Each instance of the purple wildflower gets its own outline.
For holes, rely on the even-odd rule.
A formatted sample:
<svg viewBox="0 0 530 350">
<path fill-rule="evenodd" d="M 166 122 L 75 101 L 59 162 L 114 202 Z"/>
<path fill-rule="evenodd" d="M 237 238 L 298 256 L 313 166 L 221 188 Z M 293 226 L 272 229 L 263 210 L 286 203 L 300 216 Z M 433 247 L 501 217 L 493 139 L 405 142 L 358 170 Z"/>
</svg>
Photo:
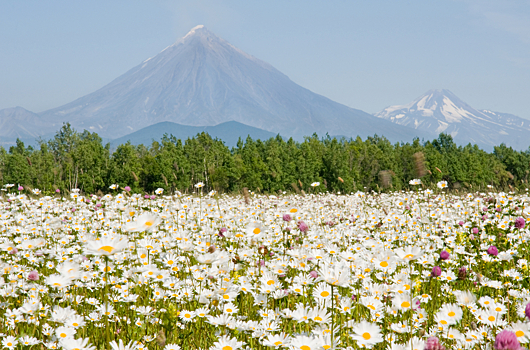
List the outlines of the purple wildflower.
<svg viewBox="0 0 530 350">
<path fill-rule="evenodd" d="M 525 227 L 525 223 L 526 223 L 524 218 L 520 217 L 515 220 L 515 226 L 517 229 L 521 229 Z"/>
<path fill-rule="evenodd" d="M 493 246 L 491 246 L 487 249 L 487 253 L 491 255 L 497 256 L 498 255 L 498 251 L 497 247 L 492 245 Z"/>
<path fill-rule="evenodd" d="M 450 254 L 445 250 L 443 250 L 440 254 L 440 259 L 444 260 L 448 260 L 450 258 Z"/>
<path fill-rule="evenodd" d="M 517 350 L 521 349 L 521 346 L 519 342 L 515 333 L 511 331 L 507 330 L 504 330 L 497 334 L 494 345 L 495 350 Z"/>
<path fill-rule="evenodd" d="M 479 230 L 477 227 L 473 227 L 475 228 L 472 228 L 472 233 L 474 234 L 478 234 Z"/>
<path fill-rule="evenodd" d="M 300 221 L 298 225 L 298 229 L 302 232 L 305 233 L 309 228 L 307 224 L 305 223 L 306 222 Z"/>
<path fill-rule="evenodd" d="M 284 214 L 283 216 L 283 220 L 286 222 L 288 222 L 292 220 L 292 217 L 288 214 Z"/>
<path fill-rule="evenodd" d="M 529 302 L 526 306 L 525 310 L 525 314 L 528 319 L 530 319 L 530 304 Z"/>
<path fill-rule="evenodd" d="M 424 346 L 424 350 L 444 350 L 446 349 L 440 342 L 438 338 L 433 336 L 433 337 L 428 338 Z"/>
<path fill-rule="evenodd" d="M 317 271 L 314 270 L 310 272 L 309 275 L 310 277 L 314 278 L 318 278 L 318 274 Z"/>
<path fill-rule="evenodd" d="M 432 277 L 436 277 L 440 276 L 442 271 L 441 272 L 441 268 L 438 266 L 434 266 L 432 269 L 431 275 Z"/>
<path fill-rule="evenodd" d="M 36 270 L 32 270 L 34 271 L 31 271 L 28 275 L 27 279 L 33 281 L 35 281 L 39 279 L 39 274 Z"/>
</svg>

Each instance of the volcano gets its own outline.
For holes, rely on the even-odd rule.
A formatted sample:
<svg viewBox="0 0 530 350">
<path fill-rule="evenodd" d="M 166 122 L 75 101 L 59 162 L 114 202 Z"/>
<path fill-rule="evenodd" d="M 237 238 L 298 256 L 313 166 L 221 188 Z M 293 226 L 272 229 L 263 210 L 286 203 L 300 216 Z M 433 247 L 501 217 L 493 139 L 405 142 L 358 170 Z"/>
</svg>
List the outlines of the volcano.
<svg viewBox="0 0 530 350">
<path fill-rule="evenodd" d="M 362 111 L 345 106 L 301 87 L 270 65 L 240 50 L 215 35 L 203 26 L 197 26 L 186 35 L 155 56 L 146 60 L 100 89 L 63 106 L 43 112 L 40 116 L 47 121 L 52 129 L 56 130 L 65 122 L 69 122 L 76 129 L 96 132 L 105 138 L 115 139 L 158 123 L 169 122 L 191 126 L 213 126 L 232 121 L 285 136 L 326 135 L 339 135 L 347 137 L 381 135 L 393 141 L 410 140 L 420 131 L 384 120 Z"/>
</svg>

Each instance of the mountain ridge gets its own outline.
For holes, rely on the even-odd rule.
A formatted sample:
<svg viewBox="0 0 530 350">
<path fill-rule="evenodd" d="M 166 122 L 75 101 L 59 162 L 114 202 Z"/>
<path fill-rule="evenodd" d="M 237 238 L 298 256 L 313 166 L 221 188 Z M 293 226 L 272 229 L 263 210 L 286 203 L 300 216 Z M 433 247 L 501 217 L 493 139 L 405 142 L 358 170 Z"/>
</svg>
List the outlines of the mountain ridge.
<svg viewBox="0 0 530 350">
<path fill-rule="evenodd" d="M 240 137 L 244 141 L 249 136 L 255 140 L 266 140 L 277 135 L 273 133 L 256 128 L 233 121 L 231 121 L 212 126 L 192 126 L 182 125 L 171 122 L 161 122 L 147 127 L 117 139 L 110 141 L 112 147 L 129 142 L 134 145 L 140 144 L 149 145 L 154 141 L 160 141 L 165 134 L 172 136 L 183 141 L 189 138 L 193 137 L 202 132 L 209 134 L 213 139 L 217 138 L 221 140 L 229 147 L 235 147 Z"/>
</svg>

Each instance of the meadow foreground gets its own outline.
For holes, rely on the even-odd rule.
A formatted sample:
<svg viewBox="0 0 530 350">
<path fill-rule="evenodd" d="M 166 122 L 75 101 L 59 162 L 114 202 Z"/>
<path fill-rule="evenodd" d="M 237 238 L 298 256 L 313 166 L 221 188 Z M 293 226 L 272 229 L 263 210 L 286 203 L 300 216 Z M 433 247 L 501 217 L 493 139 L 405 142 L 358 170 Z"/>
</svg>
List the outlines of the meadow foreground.
<svg viewBox="0 0 530 350">
<path fill-rule="evenodd" d="M 438 188 L 386 194 L 357 192 L 353 194 L 261 195 L 232 196 L 203 193 L 199 182 L 196 195 L 170 194 L 138 195 L 114 186 L 114 194 L 101 197 L 84 195 L 75 190 L 68 194 L 45 196 L 37 191 L 25 192 L 6 186 L 0 201 L 1 257 L 2 277 L 0 281 L 1 346 L 8 349 L 220 349 L 294 349 L 298 350 L 375 348 L 396 350 L 479 349 L 517 350 L 529 341 L 529 246 L 530 198 L 527 193 L 518 194 L 501 192 L 449 194 Z"/>
</svg>

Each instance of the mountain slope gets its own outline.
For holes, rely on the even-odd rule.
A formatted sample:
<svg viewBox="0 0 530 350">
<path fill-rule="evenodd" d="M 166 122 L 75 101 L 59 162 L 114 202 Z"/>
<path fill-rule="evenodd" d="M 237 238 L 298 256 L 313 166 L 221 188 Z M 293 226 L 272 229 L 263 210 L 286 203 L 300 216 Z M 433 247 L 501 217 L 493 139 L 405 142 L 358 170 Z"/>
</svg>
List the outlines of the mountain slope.
<svg viewBox="0 0 530 350">
<path fill-rule="evenodd" d="M 0 110 L 0 137 L 4 139 L 6 138 L 15 140 L 17 138 L 25 139 L 28 138 L 35 138 L 42 134 L 42 130 L 46 123 L 36 114 L 21 107 L 15 107 L 13 108 L 8 108 Z"/>
<path fill-rule="evenodd" d="M 45 112 L 41 115 L 57 129 L 64 122 L 69 122 L 78 129 L 86 129 L 97 132 L 104 137 L 117 138 L 151 125 L 165 121 L 192 126 L 210 126 L 230 121 L 234 121 L 275 133 L 292 136 L 309 135 L 314 133 L 353 136 L 383 135 L 392 140 L 411 140 L 419 131 L 394 125 L 364 112 L 337 103 L 297 85 L 286 76 L 268 64 L 245 53 L 215 35 L 202 26 L 197 26 L 185 36 L 158 54 L 135 67 L 102 88 L 63 106 Z"/>
<path fill-rule="evenodd" d="M 407 105 L 390 106 L 375 115 L 380 118 L 391 121 L 399 125 L 406 126 L 426 132 L 438 134 L 442 132 L 452 135 L 456 142 L 463 144 L 472 143 L 490 149 L 494 146 L 503 143 L 518 149 L 526 149 L 530 144 L 530 121 L 513 115 L 486 111 L 479 111 L 470 106 L 448 90 L 431 90 Z"/>
</svg>

